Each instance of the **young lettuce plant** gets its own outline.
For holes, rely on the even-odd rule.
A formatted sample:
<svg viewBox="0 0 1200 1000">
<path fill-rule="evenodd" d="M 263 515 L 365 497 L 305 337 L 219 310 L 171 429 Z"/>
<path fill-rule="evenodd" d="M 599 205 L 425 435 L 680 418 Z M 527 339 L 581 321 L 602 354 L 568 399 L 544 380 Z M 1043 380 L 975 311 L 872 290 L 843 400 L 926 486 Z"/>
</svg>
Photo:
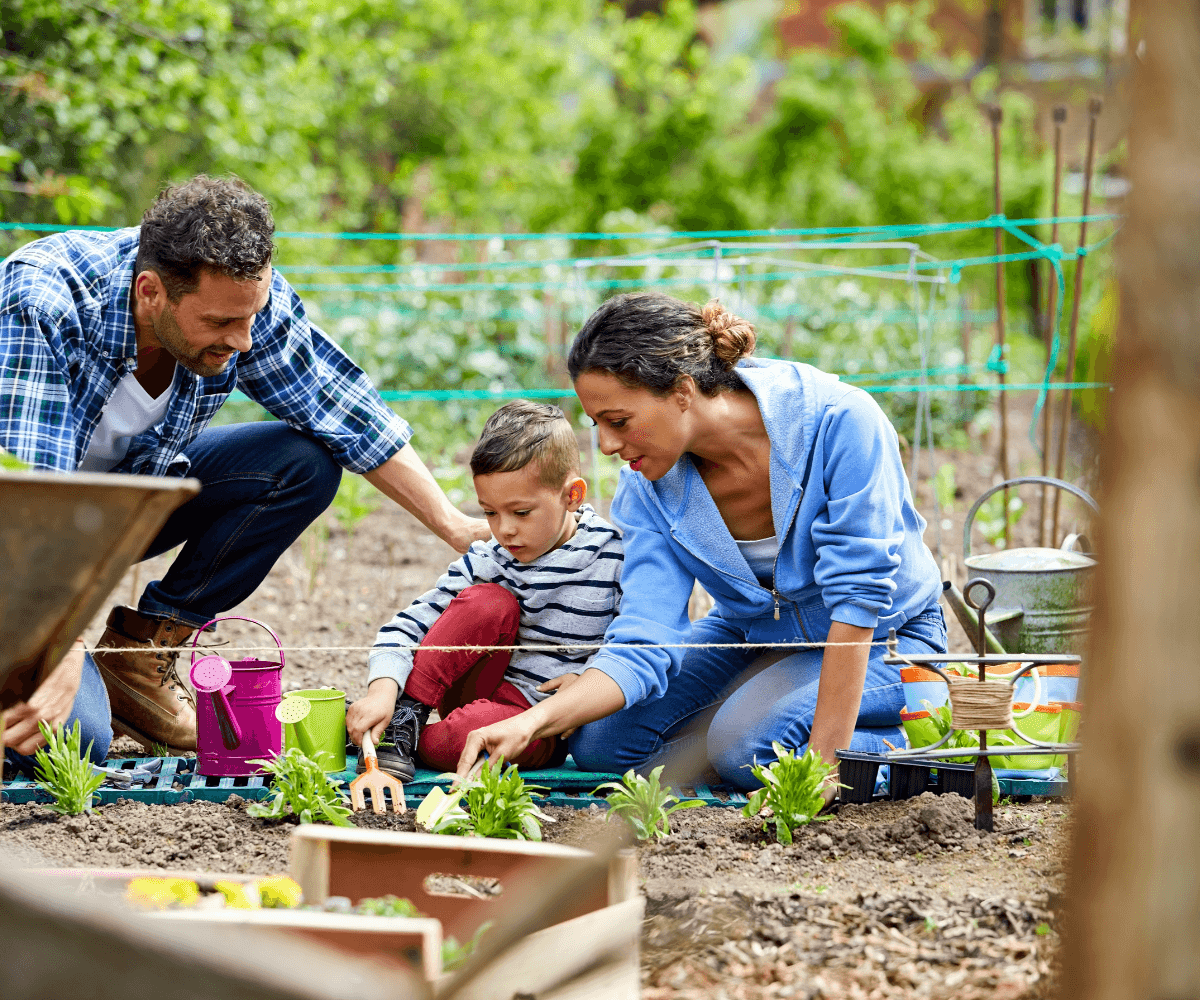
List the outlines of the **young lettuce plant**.
<svg viewBox="0 0 1200 1000">
<path fill-rule="evenodd" d="M 272 776 L 275 793 L 267 804 L 252 804 L 247 807 L 247 814 L 260 818 L 282 818 L 290 813 L 297 815 L 302 824 L 324 821 L 339 826 L 353 826 L 348 818 L 351 811 L 346 805 L 348 798 L 329 779 L 321 765 L 304 755 L 298 748 L 293 747 L 269 760 L 259 759 L 250 762 L 260 764 Z"/>
<path fill-rule="evenodd" d="M 597 787 L 592 794 L 608 791 L 609 818 L 616 814 L 626 820 L 639 840 L 660 839 L 671 834 L 669 816 L 679 809 L 700 807 L 705 803 L 698 800 L 681 801 L 673 794 L 670 786 L 661 786 L 660 779 L 664 767 L 660 765 L 651 771 L 649 778 L 636 774 L 632 768 L 625 773 L 622 782 L 608 782 Z"/>
<path fill-rule="evenodd" d="M 476 780 L 464 783 L 446 795 L 436 788 L 417 811 L 417 822 L 434 833 L 522 840 L 542 840 L 541 823 L 555 821 L 538 808 L 532 797 L 533 791 L 546 791 L 545 787 L 526 785 L 514 764 L 505 769 L 501 758 L 485 762 Z"/>
<path fill-rule="evenodd" d="M 772 745 L 778 759 L 768 766 L 756 763 L 750 766 L 754 775 L 765 786 L 751 794 L 743 812 L 746 817 L 757 818 L 765 806 L 770 809 L 770 816 L 766 817 L 761 828 L 765 831 L 773 823 L 777 842 L 790 846 L 793 842 L 793 830 L 815 820 L 824 803 L 821 791 L 824 780 L 835 769 L 810 748 L 802 757 L 796 757 L 795 751 L 786 749 L 776 742 Z"/>
<path fill-rule="evenodd" d="M 77 815 L 92 811 L 93 798 L 106 776 L 95 773 L 89 759 L 92 747 L 91 741 L 86 750 L 81 752 L 80 722 L 77 718 L 72 729 L 67 730 L 60 724 L 52 731 L 45 722 L 39 722 L 39 728 L 46 742 L 46 747 L 37 750 L 35 757 L 35 773 L 37 786 L 52 795 L 55 801 L 47 807 L 61 815 Z"/>
</svg>

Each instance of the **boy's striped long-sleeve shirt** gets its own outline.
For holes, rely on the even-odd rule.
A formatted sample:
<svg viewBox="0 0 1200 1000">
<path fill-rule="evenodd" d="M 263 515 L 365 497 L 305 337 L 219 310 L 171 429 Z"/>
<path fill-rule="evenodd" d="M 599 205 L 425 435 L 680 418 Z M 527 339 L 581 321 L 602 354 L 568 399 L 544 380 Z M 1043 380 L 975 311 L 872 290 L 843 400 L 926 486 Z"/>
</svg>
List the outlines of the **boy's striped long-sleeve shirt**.
<svg viewBox="0 0 1200 1000">
<path fill-rule="evenodd" d="M 413 668 L 413 652 L 456 595 L 473 584 L 495 582 L 514 594 L 521 608 L 517 645 L 531 647 L 514 651 L 504 677 L 533 705 L 547 696 L 537 686 L 564 673 L 580 673 L 598 650 L 559 650 L 542 652 L 532 647 L 554 644 L 602 644 L 607 628 L 619 611 L 623 554 L 620 532 L 589 505 L 580 507 L 576 532 L 567 542 L 530 563 L 519 562 L 494 539 L 473 543 L 467 553 L 452 564 L 435 586 L 381 628 L 369 657 L 369 682 L 382 677 L 392 678 L 402 691 Z"/>
</svg>

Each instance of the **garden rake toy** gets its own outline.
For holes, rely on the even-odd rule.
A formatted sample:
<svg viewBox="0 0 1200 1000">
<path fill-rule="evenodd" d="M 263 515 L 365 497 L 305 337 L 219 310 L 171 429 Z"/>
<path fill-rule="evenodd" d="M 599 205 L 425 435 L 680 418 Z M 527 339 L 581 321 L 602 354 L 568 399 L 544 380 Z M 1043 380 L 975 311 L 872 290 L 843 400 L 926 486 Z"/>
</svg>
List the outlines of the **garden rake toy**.
<svg viewBox="0 0 1200 1000">
<path fill-rule="evenodd" d="M 363 734 L 361 747 L 365 763 L 365 771 L 351 782 L 349 787 L 352 807 L 356 811 L 364 811 L 366 808 L 364 792 L 371 791 L 372 810 L 378 815 L 386 812 L 385 792 L 390 792 L 393 810 L 398 813 L 405 813 L 407 808 L 402 784 L 399 780 L 379 769 L 375 750 L 369 730 Z"/>
</svg>

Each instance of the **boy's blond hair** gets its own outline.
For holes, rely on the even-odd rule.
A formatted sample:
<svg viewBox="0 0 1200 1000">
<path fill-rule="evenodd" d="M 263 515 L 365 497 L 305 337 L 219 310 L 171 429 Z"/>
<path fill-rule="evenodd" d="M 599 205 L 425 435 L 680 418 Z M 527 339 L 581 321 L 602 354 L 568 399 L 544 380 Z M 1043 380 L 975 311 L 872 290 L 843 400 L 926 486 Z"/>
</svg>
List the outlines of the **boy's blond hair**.
<svg viewBox="0 0 1200 1000">
<path fill-rule="evenodd" d="M 515 471 L 537 461 L 539 482 L 548 487 L 561 487 L 571 475 L 578 476 L 580 469 L 579 446 L 572 428 L 563 411 L 557 406 L 519 399 L 501 406 L 487 421 L 469 462 L 473 476 Z"/>
</svg>

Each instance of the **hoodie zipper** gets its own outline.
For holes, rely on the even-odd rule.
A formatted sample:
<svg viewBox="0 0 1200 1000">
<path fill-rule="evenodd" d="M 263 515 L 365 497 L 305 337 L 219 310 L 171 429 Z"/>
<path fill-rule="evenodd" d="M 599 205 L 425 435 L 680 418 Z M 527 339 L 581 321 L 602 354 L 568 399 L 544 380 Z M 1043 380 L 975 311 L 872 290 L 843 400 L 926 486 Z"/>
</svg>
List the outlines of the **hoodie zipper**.
<svg viewBox="0 0 1200 1000">
<path fill-rule="evenodd" d="M 798 513 L 799 504 L 797 501 L 786 530 L 779 537 L 780 541 L 779 546 L 772 570 L 772 584 L 771 591 L 774 601 L 774 621 L 780 621 L 780 600 L 791 603 L 781 596 L 776 588 L 778 561 L 781 554 L 783 541 L 790 532 Z M 801 615 L 797 613 L 796 618 L 806 642 L 811 642 Z"/>
</svg>

